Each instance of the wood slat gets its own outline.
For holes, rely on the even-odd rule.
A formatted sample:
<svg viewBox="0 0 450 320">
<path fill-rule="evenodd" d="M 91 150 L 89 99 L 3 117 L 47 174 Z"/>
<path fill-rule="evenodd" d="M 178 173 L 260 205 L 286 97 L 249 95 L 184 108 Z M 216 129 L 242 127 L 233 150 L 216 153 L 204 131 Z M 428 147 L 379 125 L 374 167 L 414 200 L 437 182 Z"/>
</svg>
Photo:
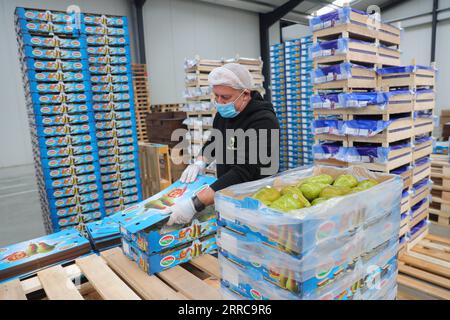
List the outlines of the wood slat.
<svg viewBox="0 0 450 320">
<path fill-rule="evenodd" d="M 114 248 L 101 253 L 102 257 L 113 270 L 126 281 L 126 283 L 132 287 L 142 298 L 149 300 L 179 300 L 186 299 L 183 295 L 179 294 L 155 276 L 150 276 L 144 272 L 133 262 L 126 257 L 119 248 Z"/>
<path fill-rule="evenodd" d="M 426 239 L 440 243 L 441 243 L 445 244 L 450 245 L 450 239 L 445 238 L 429 234 L 426 237 Z"/>
<path fill-rule="evenodd" d="M 190 263 L 199 269 L 207 273 L 212 276 L 217 277 L 215 278 L 220 278 L 220 269 L 217 258 L 214 257 L 210 255 L 205 255 L 198 257 L 190 261 Z"/>
<path fill-rule="evenodd" d="M 448 262 L 450 262 L 450 254 L 447 254 L 441 251 L 435 249 L 422 247 L 421 245 L 418 245 L 412 249 L 412 251 L 429 256 L 433 258 L 439 259 Z"/>
<path fill-rule="evenodd" d="M 448 290 L 442 289 L 418 280 L 413 279 L 409 277 L 402 275 L 398 275 L 397 281 L 398 283 L 408 287 L 425 293 L 437 298 L 446 300 L 450 300 L 450 293 Z"/>
<path fill-rule="evenodd" d="M 60 264 L 59 265 L 46 269 L 37 273 L 37 275 L 49 300 L 83 300 L 83 298 L 77 289 L 72 281 L 68 278 L 66 273 Z"/>
<path fill-rule="evenodd" d="M 431 263 L 427 261 L 410 256 L 410 253 L 401 256 L 400 261 L 405 262 L 405 264 L 415 267 L 419 269 L 431 272 L 435 274 L 449 278 L 450 278 L 450 270 L 447 268 Z"/>
<path fill-rule="evenodd" d="M 216 289 L 210 286 L 180 266 L 176 266 L 176 267 L 166 270 L 158 274 L 158 276 L 185 296 L 190 299 L 199 300 L 218 300 L 222 299 L 220 292 Z"/>
<path fill-rule="evenodd" d="M 106 300 L 141 300 L 117 275 L 110 269 L 102 258 L 94 254 L 84 258 L 77 259 L 76 263 L 80 268 L 83 273 L 102 298 Z"/>
<path fill-rule="evenodd" d="M 450 254 L 450 246 L 439 244 L 431 241 L 425 238 L 420 243 L 421 246 L 425 247 L 439 250 Z"/>
<path fill-rule="evenodd" d="M 27 300 L 26 296 L 23 290 L 19 279 L 14 279 L 4 283 L 0 283 L 0 300 Z"/>
<path fill-rule="evenodd" d="M 413 251 L 408 253 L 410 256 L 429 262 L 447 269 L 450 273 L 450 263 L 440 260 L 442 259 L 437 259 L 433 257 L 424 254 L 413 252 Z"/>
<path fill-rule="evenodd" d="M 450 279 L 445 278 L 426 271 L 420 270 L 400 263 L 399 266 L 399 272 L 410 275 L 414 277 L 448 289 L 450 289 Z"/>
</svg>

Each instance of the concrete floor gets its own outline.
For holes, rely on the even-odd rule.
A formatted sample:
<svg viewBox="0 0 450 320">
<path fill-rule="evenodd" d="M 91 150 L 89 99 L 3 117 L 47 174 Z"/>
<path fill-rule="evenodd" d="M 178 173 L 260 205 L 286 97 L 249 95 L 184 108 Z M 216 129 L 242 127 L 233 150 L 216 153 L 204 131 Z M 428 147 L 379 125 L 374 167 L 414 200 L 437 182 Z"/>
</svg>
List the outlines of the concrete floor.
<svg viewBox="0 0 450 320">
<path fill-rule="evenodd" d="M 35 238 L 44 235 L 45 231 L 41 215 L 41 211 L 35 178 L 34 169 L 34 165 L 27 165 L 25 166 L 20 166 L 0 169 L 0 247 L 3 246 Z M 450 229 L 432 224 L 430 224 L 430 233 L 450 238 Z"/>
</svg>

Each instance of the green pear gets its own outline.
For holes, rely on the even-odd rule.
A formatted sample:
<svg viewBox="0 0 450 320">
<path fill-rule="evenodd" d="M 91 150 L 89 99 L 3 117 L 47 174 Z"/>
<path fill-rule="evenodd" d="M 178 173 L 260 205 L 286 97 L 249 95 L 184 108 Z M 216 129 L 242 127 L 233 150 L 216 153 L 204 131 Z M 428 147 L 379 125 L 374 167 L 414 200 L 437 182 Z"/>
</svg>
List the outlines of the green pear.
<svg viewBox="0 0 450 320">
<path fill-rule="evenodd" d="M 329 199 L 325 198 L 316 198 L 316 200 L 315 198 L 311 204 L 313 205 L 311 206 L 314 206 L 327 201 Z"/>
<path fill-rule="evenodd" d="M 351 192 L 352 190 L 353 189 L 343 186 L 327 186 L 329 187 L 325 187 L 320 194 L 320 198 L 324 198 L 328 199 L 345 195 Z"/>
<path fill-rule="evenodd" d="M 282 196 L 278 199 L 273 202 L 270 206 L 271 208 L 279 210 L 283 212 L 288 212 L 288 211 L 300 209 L 304 207 L 303 203 L 300 201 L 298 195 L 289 193 Z"/>
<path fill-rule="evenodd" d="M 36 244 L 32 243 L 30 243 L 25 251 L 25 252 L 27 256 L 31 256 L 37 253 L 38 246 Z"/>
<path fill-rule="evenodd" d="M 252 197 L 260 201 L 266 205 L 269 205 L 276 200 L 281 197 L 281 196 L 280 192 L 276 189 L 270 186 L 266 186 L 258 190 Z"/>
<path fill-rule="evenodd" d="M 358 184 L 355 188 L 362 188 L 363 190 L 368 189 L 378 184 L 380 184 L 375 180 L 371 179 L 367 179 L 360 182 Z"/>
<path fill-rule="evenodd" d="M 55 247 L 54 245 L 50 245 L 44 242 L 39 242 L 37 248 L 37 253 L 46 253 L 52 251 Z"/>
<path fill-rule="evenodd" d="M 174 205 L 174 203 L 173 198 L 170 197 L 166 195 L 165 195 L 160 198 L 161 202 L 165 205 L 170 206 Z"/>
<path fill-rule="evenodd" d="M 341 175 L 337 177 L 333 184 L 334 186 L 338 186 L 352 188 L 358 185 L 358 181 L 354 176 L 350 175 Z"/>
<path fill-rule="evenodd" d="M 164 204 L 161 200 L 157 199 L 158 200 L 153 200 L 146 203 L 145 203 L 144 207 L 147 209 L 151 208 L 156 209 L 161 209 L 159 210 L 165 209 L 166 206 Z"/>
<path fill-rule="evenodd" d="M 307 182 L 309 183 L 305 183 L 300 186 L 300 190 L 305 197 L 310 201 L 312 201 L 318 197 L 323 189 L 330 185 L 319 183 L 315 183 Z"/>
<path fill-rule="evenodd" d="M 295 194 L 299 197 L 298 198 L 302 203 L 304 207 L 310 207 L 311 205 L 309 201 L 308 200 L 299 189 L 295 186 L 286 186 L 288 187 L 284 187 L 281 192 L 282 195 L 291 194 Z"/>
<path fill-rule="evenodd" d="M 333 177 L 329 175 L 325 174 L 321 174 L 316 176 L 310 177 L 305 180 L 305 183 L 318 183 L 331 185 L 333 182 Z"/>
</svg>

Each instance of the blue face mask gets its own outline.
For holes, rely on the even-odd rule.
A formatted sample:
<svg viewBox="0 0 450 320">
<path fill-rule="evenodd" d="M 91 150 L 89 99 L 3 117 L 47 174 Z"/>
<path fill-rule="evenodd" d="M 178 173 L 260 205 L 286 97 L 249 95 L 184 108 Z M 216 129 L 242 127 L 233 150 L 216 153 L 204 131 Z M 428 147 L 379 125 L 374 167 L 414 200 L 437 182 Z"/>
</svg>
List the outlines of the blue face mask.
<svg viewBox="0 0 450 320">
<path fill-rule="evenodd" d="M 226 104 L 220 104 L 216 102 L 215 101 L 215 106 L 219 114 L 224 118 L 233 118 L 235 117 L 240 113 L 236 110 L 235 103 L 241 96 L 244 92 L 244 90 L 234 101 Z"/>
</svg>

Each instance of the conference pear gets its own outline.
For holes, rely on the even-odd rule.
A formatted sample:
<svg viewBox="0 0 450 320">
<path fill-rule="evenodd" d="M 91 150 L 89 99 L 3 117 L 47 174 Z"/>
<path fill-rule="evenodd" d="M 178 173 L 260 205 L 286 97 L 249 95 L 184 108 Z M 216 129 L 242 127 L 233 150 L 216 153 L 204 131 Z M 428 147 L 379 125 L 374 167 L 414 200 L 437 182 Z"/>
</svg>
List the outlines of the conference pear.
<svg viewBox="0 0 450 320">
<path fill-rule="evenodd" d="M 351 192 L 352 189 L 348 187 L 342 186 L 328 186 L 323 189 L 320 194 L 320 198 L 324 198 L 328 199 L 345 195 Z"/>
<path fill-rule="evenodd" d="M 39 242 L 37 248 L 37 253 L 46 253 L 52 251 L 55 247 L 55 245 L 50 245 L 44 242 Z"/>
<path fill-rule="evenodd" d="M 379 184 L 376 180 L 370 179 L 366 179 L 368 180 L 364 180 L 358 183 L 357 188 L 368 189 L 378 184 Z"/>
<path fill-rule="evenodd" d="M 37 245 L 33 243 L 30 243 L 26 249 L 25 252 L 27 256 L 31 256 L 37 253 L 37 249 L 38 249 Z"/>
<path fill-rule="evenodd" d="M 317 198 L 311 203 L 312 205 L 313 206 L 314 206 L 327 201 L 329 199 L 325 198 Z"/>
<path fill-rule="evenodd" d="M 291 194 L 295 194 L 299 197 L 298 198 L 302 203 L 304 207 L 310 207 L 311 205 L 310 203 L 299 189 L 295 186 L 286 186 L 288 187 L 284 187 L 281 192 L 282 195 Z"/>
<path fill-rule="evenodd" d="M 330 185 L 326 184 L 320 183 L 315 183 L 307 182 L 309 183 L 305 183 L 300 186 L 300 190 L 305 197 L 310 201 L 312 201 L 318 197 L 323 189 L 328 186 Z"/>
<path fill-rule="evenodd" d="M 352 188 L 358 185 L 358 181 L 354 176 L 350 175 L 341 175 L 337 177 L 333 184 L 335 186 L 345 187 Z"/>
<path fill-rule="evenodd" d="M 281 197 L 281 196 L 280 192 L 276 189 L 270 186 L 266 186 L 258 190 L 252 197 L 260 201 L 266 205 L 270 205 L 273 202 Z"/>
<path fill-rule="evenodd" d="M 283 212 L 288 212 L 288 211 L 300 209 L 304 207 L 303 203 L 299 200 L 299 198 L 297 194 L 289 193 L 282 196 L 278 199 L 273 202 L 269 207 L 279 210 Z"/>
<path fill-rule="evenodd" d="M 305 183 L 316 183 L 327 184 L 329 185 L 333 183 L 333 177 L 329 175 L 325 174 L 320 174 L 322 175 L 319 175 L 307 178 L 304 182 Z"/>
</svg>

